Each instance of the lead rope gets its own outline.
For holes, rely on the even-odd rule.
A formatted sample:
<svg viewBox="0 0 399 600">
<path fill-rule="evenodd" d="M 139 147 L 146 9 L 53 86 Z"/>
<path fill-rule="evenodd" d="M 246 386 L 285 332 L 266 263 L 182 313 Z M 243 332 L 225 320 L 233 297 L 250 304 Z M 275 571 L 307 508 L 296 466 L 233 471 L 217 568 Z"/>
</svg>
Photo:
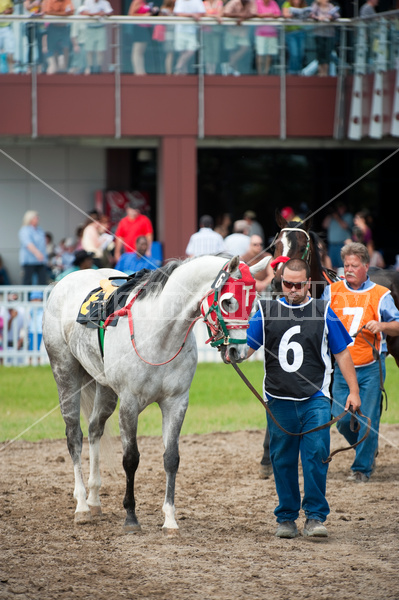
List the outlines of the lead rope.
<svg viewBox="0 0 399 600">
<path fill-rule="evenodd" d="M 291 436 L 301 436 L 324 429 L 331 426 L 344 417 L 348 413 L 344 410 L 341 414 L 324 424 L 301 433 L 293 433 L 288 431 L 281 426 L 275 418 L 267 404 L 250 382 L 240 369 L 236 363 L 232 360 L 231 364 L 243 381 L 265 408 L 268 414 L 281 431 Z M 369 434 L 371 426 L 371 419 L 361 413 L 360 409 L 357 409 L 358 416 L 367 419 L 367 429 L 363 437 L 354 444 L 347 447 L 341 448 L 334 451 L 326 458 L 328 459 L 321 461 L 325 464 L 330 462 L 335 454 L 354 448 L 364 441 Z M 350 426 L 352 431 L 358 432 L 360 428 L 360 425 L 354 413 L 350 410 L 352 413 Z"/>
<path fill-rule="evenodd" d="M 355 333 L 354 338 L 360 333 L 367 344 L 371 346 L 374 360 L 378 361 L 379 366 L 380 384 L 381 397 L 380 404 L 380 412 L 382 413 L 383 404 L 383 400 L 385 396 L 385 410 L 389 409 L 388 408 L 388 398 L 387 393 L 384 386 L 384 379 L 383 375 L 382 366 L 381 356 L 379 352 L 376 347 L 377 336 L 378 335 L 374 334 L 374 342 L 372 343 L 367 339 L 363 332 L 365 325 L 364 325 Z"/>
</svg>

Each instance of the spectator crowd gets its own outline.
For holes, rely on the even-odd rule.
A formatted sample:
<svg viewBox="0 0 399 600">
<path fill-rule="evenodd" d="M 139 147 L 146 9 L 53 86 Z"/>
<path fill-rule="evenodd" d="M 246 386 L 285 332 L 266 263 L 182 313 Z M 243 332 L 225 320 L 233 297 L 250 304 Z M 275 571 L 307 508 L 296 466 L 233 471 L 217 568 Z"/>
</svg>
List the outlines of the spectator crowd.
<svg viewBox="0 0 399 600">
<path fill-rule="evenodd" d="M 21 279 L 23 285 L 33 287 L 28 300 L 43 302 L 43 294 L 35 290 L 34 286 L 57 282 L 70 273 L 79 270 L 111 267 L 130 275 L 142 269 L 154 270 L 163 264 L 161 244 L 154 240 L 154 230 L 151 220 L 142 212 L 142 201 L 132 196 L 126 204 L 124 217 L 112 227 L 109 216 L 93 210 L 89 213 L 85 222 L 78 227 L 74 235 L 55 242 L 52 233 L 42 229 L 38 212 L 31 209 L 24 214 L 19 232 Z M 271 253 L 264 249 L 267 242 L 263 228 L 254 210 L 246 210 L 239 219 L 232 221 L 230 214 L 223 214 L 216 225 L 212 216 L 204 215 L 199 218 L 199 230 L 188 237 L 185 253 L 187 259 L 206 254 L 237 255 L 249 265 L 255 264 Z M 368 210 L 364 209 L 352 214 L 343 202 L 337 202 L 326 213 L 321 224 L 325 235 L 319 240 L 323 265 L 343 275 L 342 249 L 353 243 L 360 243 L 367 249 L 371 267 L 386 268 L 399 271 L 399 253 L 395 264 L 391 265 L 385 260 L 383 251 L 375 245 L 373 221 Z M 29 332 L 29 348 L 39 348 L 42 333 L 38 330 L 35 334 L 24 325 L 24 311 L 12 303 L 19 299 L 11 293 L 0 310 L 0 349 L 6 343 L 11 347 L 21 348 L 23 341 L 21 330 Z M 264 297 L 270 296 L 274 272 L 269 264 L 265 269 L 255 275 L 257 292 Z M 0 255 L 0 286 L 15 284 L 16 274 L 10 274 Z M 297 215 L 291 206 L 281 208 L 281 215 L 288 221 L 300 221 L 304 214 Z M 41 305 L 34 308 L 33 313 L 36 323 L 40 322 Z"/>
<path fill-rule="evenodd" d="M 64 238 L 55 243 L 52 233 L 41 229 L 39 212 L 30 209 L 24 214 L 19 232 L 21 279 L 23 285 L 43 285 L 59 280 L 71 271 L 84 268 L 118 268 L 125 272 L 134 272 L 142 268 L 158 268 L 162 263 L 161 243 L 154 241 L 153 222 L 143 213 L 141 200 L 133 197 L 125 204 L 125 216 L 111 226 L 110 217 L 94 209 L 89 213 L 85 222 L 78 227 L 74 236 Z M 246 210 L 241 217 L 233 222 L 229 214 L 222 215 L 216 225 L 212 216 L 204 215 L 199 218 L 199 230 L 188 238 L 185 254 L 188 258 L 206 254 L 226 253 L 230 255 L 238 255 L 250 265 L 263 258 L 266 240 L 264 230 L 254 210 Z M 321 223 L 323 231 L 319 246 L 325 266 L 339 272 L 343 265 L 340 255 L 343 246 L 352 242 L 360 242 L 366 246 L 370 257 L 370 267 L 399 269 L 399 260 L 393 266 L 386 262 L 383 251 L 375 245 L 373 220 L 368 209 L 362 209 L 352 214 L 343 202 L 337 201 L 326 213 Z M 0 255 L 0 285 L 11 285 L 17 277 L 11 277 Z M 282 216 L 288 221 L 300 221 L 304 214 L 297 215 L 290 205 L 281 209 Z"/>
<path fill-rule="evenodd" d="M 194 72 L 199 41 L 197 24 L 205 16 L 215 20 L 215 26 L 204 25 L 202 39 L 204 54 L 204 67 L 207 74 L 238 75 L 255 71 L 260 76 L 278 72 L 280 45 L 279 36 L 281 29 L 266 23 L 268 19 L 286 19 L 290 21 L 285 28 L 285 42 L 287 54 L 287 72 L 292 75 L 317 73 L 321 76 L 328 75 L 335 60 L 338 43 L 338 30 L 329 24 L 342 16 L 336 0 L 314 0 L 307 5 L 306 0 L 184 0 L 164 0 L 161 6 L 142 0 L 132 0 L 127 15 L 134 17 L 179 16 L 188 21 L 169 25 L 164 23 L 126 24 L 121 25 L 121 61 L 123 71 L 141 75 L 151 72 L 179 75 Z M 107 26 L 107 17 L 115 14 L 109 0 L 23 0 L 23 12 L 28 20 L 20 24 L 0 20 L 0 72 L 31 72 L 34 64 L 39 73 L 61 73 L 90 74 L 110 70 L 117 61 L 111 50 L 115 44 L 113 29 Z M 13 14 L 17 5 L 13 0 L 0 0 L 0 16 Z M 360 17 L 371 17 L 379 0 L 369 0 L 361 7 Z M 24 57 L 19 57 L 16 67 L 17 32 L 19 26 L 19 39 L 25 40 Z M 266 24 L 257 24 L 252 27 L 241 27 L 242 23 L 254 18 L 261 19 Z M 314 68 L 307 67 L 306 47 L 311 45 Z M 68 24 L 68 18 L 74 16 L 90 17 L 90 21 L 74 19 Z M 310 28 L 300 25 L 304 20 L 312 21 L 314 26 Z M 63 17 L 63 22 L 53 23 L 52 17 Z"/>
</svg>

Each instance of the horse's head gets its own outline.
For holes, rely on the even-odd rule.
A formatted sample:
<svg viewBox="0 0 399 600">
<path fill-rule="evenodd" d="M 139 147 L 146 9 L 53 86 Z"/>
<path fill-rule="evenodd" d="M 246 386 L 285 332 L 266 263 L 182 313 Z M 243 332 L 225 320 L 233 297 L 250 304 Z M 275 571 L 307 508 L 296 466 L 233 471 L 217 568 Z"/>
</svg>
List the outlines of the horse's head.
<svg viewBox="0 0 399 600">
<path fill-rule="evenodd" d="M 227 363 L 232 361 L 240 362 L 246 358 L 247 347 L 246 343 L 248 322 L 256 295 L 254 273 L 265 267 L 270 258 L 268 257 L 256 265 L 250 268 L 236 256 L 229 261 L 218 275 L 212 285 L 212 290 L 203 300 L 201 304 L 201 311 L 210 335 L 209 341 L 211 345 L 220 349 L 223 361 Z"/>
<path fill-rule="evenodd" d="M 274 252 L 271 264 L 274 270 L 273 288 L 275 293 L 282 293 L 281 282 L 281 269 L 283 264 L 292 258 L 298 258 L 304 260 L 309 263 L 311 262 L 312 246 L 312 241 L 310 233 L 311 224 L 310 219 L 300 222 L 295 221 L 287 222 L 277 210 L 276 213 L 276 221 L 281 230 L 277 235 L 274 244 Z"/>
</svg>

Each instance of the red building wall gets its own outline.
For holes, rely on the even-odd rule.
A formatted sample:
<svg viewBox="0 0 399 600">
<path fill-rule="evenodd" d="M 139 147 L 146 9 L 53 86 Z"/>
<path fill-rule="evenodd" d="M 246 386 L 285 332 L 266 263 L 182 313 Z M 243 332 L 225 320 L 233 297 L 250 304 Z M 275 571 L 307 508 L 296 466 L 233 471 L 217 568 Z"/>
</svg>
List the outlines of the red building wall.
<svg viewBox="0 0 399 600">
<path fill-rule="evenodd" d="M 120 133 L 122 138 L 149 137 L 159 139 L 158 192 L 157 202 L 159 237 L 163 243 L 165 256 L 183 256 L 188 234 L 197 230 L 197 167 L 196 152 L 199 127 L 199 79 L 194 76 L 183 77 L 122 75 L 120 93 Z M 68 137 L 95 137 L 105 139 L 114 139 L 117 132 L 116 117 L 118 108 L 115 91 L 115 75 L 109 74 L 88 76 L 52 75 L 37 76 L 37 138 Z M 281 114 L 280 77 L 227 77 L 205 77 L 204 96 L 204 133 L 206 138 L 280 138 Z M 336 78 L 287 78 L 286 97 L 286 137 L 331 138 L 333 133 L 336 86 Z M 0 93 L 5 109 L 0 113 L 0 136 L 32 137 L 32 81 L 29 75 L 2 75 L 0 79 Z"/>
<path fill-rule="evenodd" d="M 61 75 L 39 75 L 37 79 L 38 137 L 67 136 L 115 137 L 115 79 L 113 74 L 103 74 L 89 77 Z M 121 78 L 121 137 L 140 136 L 198 136 L 198 79 L 194 77 L 176 77 L 156 76 L 136 77 L 124 74 Z M 233 136 L 254 137 L 280 137 L 280 78 L 272 76 L 263 78 L 253 77 L 227 78 L 217 76 L 206 78 L 204 92 L 205 137 Z M 336 85 L 336 78 L 287 78 L 286 102 L 287 136 L 320 137 L 331 137 L 333 133 Z M 0 79 L 0 91 L 3 106 L 8 107 L 0 116 L 0 135 L 30 136 L 32 132 L 32 97 L 30 76 L 2 75 Z"/>
</svg>

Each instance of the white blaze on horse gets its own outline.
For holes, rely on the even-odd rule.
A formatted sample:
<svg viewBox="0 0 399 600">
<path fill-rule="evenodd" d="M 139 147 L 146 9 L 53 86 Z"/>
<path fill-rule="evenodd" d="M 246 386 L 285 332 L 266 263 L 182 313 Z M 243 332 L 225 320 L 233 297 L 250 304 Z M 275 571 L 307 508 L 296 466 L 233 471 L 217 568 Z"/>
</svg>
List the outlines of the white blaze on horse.
<svg viewBox="0 0 399 600">
<path fill-rule="evenodd" d="M 255 284 L 252 275 L 265 267 L 269 257 L 250 268 L 237 257 L 230 260 L 217 256 L 205 256 L 185 261 L 175 261 L 156 271 L 145 274 L 129 294 L 125 308 L 106 321 L 103 347 L 99 342 L 99 328 L 90 328 L 77 322 L 77 317 L 90 294 L 106 278 L 127 277 L 123 273 L 110 269 L 88 270 L 72 273 L 57 283 L 51 293 L 44 313 L 43 336 L 58 390 L 61 412 L 66 424 L 67 445 L 73 463 L 75 478 L 74 496 L 76 501 L 75 522 L 84 522 L 101 513 L 99 490 L 101 485 L 99 446 L 106 422 L 115 409 L 118 397 L 120 402 L 119 421 L 123 452 L 123 465 L 126 476 L 126 491 L 123 503 L 126 510 L 125 531 L 141 530 L 135 508 L 134 480 L 140 457 L 137 441 L 138 416 L 150 403 L 157 402 L 161 408 L 166 488 L 163 510 L 165 517 L 163 528 L 164 533 L 175 533 L 178 529 L 175 517 L 175 482 L 179 464 L 179 438 L 189 399 L 189 390 L 197 364 L 197 346 L 192 326 L 200 318 L 204 319 L 208 327 L 211 345 L 218 347 L 225 363 L 229 356 L 238 363 L 246 357 L 246 336 L 249 316 L 255 297 Z M 88 432 L 90 467 L 87 498 L 82 474 L 81 457 L 83 435 L 80 425 L 81 399 L 92 404 Z"/>
</svg>

